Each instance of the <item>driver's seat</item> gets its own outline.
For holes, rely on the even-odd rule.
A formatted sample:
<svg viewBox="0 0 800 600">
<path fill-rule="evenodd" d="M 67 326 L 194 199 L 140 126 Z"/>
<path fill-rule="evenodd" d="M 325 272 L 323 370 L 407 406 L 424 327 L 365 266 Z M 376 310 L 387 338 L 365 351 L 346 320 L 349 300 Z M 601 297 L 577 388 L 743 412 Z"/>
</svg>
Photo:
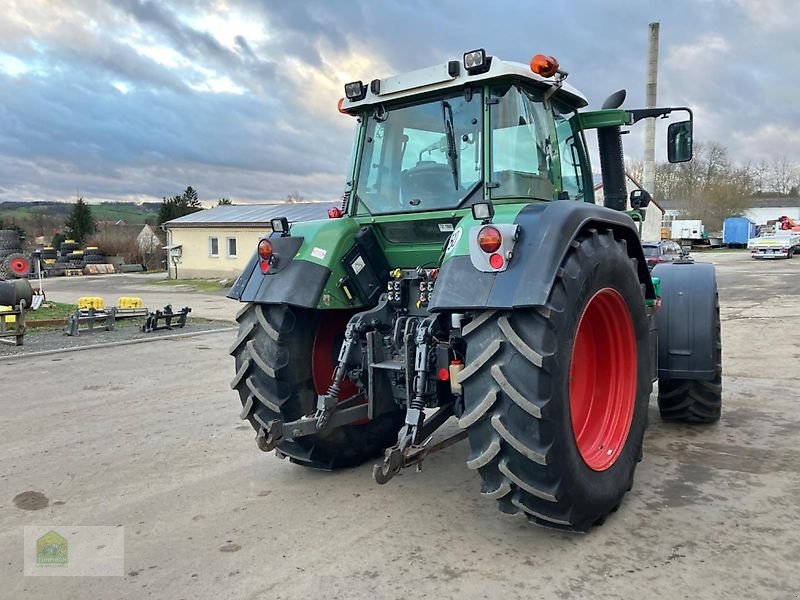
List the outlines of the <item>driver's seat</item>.
<svg viewBox="0 0 800 600">
<path fill-rule="evenodd" d="M 413 168 L 402 172 L 401 179 L 401 190 L 403 206 L 407 205 L 413 200 L 418 200 L 429 208 L 435 208 L 439 206 L 446 205 L 455 190 L 453 182 L 453 175 L 448 165 L 432 161 L 419 161 Z"/>
</svg>

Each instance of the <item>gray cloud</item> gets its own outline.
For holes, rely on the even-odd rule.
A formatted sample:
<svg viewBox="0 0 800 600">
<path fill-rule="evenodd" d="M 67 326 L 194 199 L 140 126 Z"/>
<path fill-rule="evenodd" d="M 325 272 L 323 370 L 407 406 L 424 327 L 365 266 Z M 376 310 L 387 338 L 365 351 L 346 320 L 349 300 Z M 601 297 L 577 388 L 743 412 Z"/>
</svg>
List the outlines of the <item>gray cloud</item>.
<svg viewBox="0 0 800 600">
<path fill-rule="evenodd" d="M 295 190 L 307 197 L 334 198 L 341 190 L 350 149 L 352 122 L 334 110 L 342 89 L 335 76 L 343 60 L 349 75 L 356 64 L 377 72 L 353 72 L 365 80 L 458 58 L 463 51 L 482 46 L 499 57 L 525 62 L 538 51 L 556 55 L 595 108 L 614 89 L 628 88 L 628 107 L 643 104 L 647 22 L 661 21 L 660 102 L 696 107 L 698 138 L 726 143 L 734 159 L 743 162 L 784 155 L 799 163 L 800 83 L 792 76 L 800 62 L 800 18 L 791 0 L 772 0 L 768 11 L 757 0 L 679 0 L 672 3 L 622 0 L 521 3 L 507 0 L 481 5 L 447 0 L 435 3 L 310 0 L 306 2 L 183 2 L 170 5 L 142 0 L 73 0 L 55 3 L 12 1 L 0 31 L 0 199 L 70 199 L 78 186 L 89 198 L 149 199 L 174 194 L 190 183 L 207 199 L 225 196 L 251 201 L 280 198 Z M 220 32 L 197 25 L 205 16 L 230 17 L 230 9 L 246 23 L 262 23 L 265 36 L 242 30 Z M 28 69 L 14 74 L 3 70 L 2 55 L 14 57 Z M 641 152 L 640 133 L 626 136 L 626 150 L 634 157 Z"/>
</svg>

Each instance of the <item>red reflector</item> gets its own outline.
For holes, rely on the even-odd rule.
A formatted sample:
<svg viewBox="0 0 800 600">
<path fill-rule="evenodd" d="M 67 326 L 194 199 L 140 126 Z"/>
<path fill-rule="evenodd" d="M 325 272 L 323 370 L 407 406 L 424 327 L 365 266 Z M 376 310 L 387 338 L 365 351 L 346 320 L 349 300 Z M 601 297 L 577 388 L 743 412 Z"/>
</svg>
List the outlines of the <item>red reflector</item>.
<svg viewBox="0 0 800 600">
<path fill-rule="evenodd" d="M 491 267 L 495 269 L 499 269 L 503 267 L 504 263 L 503 257 L 499 254 L 492 254 L 489 259 L 489 263 Z"/>
<path fill-rule="evenodd" d="M 259 242 L 257 249 L 259 257 L 264 261 L 268 261 L 272 258 L 273 250 L 271 243 L 268 240 L 264 239 Z"/>
<path fill-rule="evenodd" d="M 448 381 L 449 379 L 449 370 L 446 368 L 440 368 L 438 371 L 438 376 L 439 380 L 444 381 Z"/>
<path fill-rule="evenodd" d="M 262 273 L 265 274 L 269 271 L 270 267 L 270 265 L 268 261 L 262 260 L 260 262 L 260 268 Z"/>
<path fill-rule="evenodd" d="M 328 217 L 331 219 L 336 219 L 341 218 L 343 213 L 342 212 L 338 207 L 333 207 L 328 210 Z"/>
<path fill-rule="evenodd" d="M 489 253 L 495 252 L 500 248 L 502 241 L 502 237 L 499 230 L 492 226 L 485 226 L 480 231 L 478 235 L 478 242 L 480 247 L 484 252 Z"/>
</svg>

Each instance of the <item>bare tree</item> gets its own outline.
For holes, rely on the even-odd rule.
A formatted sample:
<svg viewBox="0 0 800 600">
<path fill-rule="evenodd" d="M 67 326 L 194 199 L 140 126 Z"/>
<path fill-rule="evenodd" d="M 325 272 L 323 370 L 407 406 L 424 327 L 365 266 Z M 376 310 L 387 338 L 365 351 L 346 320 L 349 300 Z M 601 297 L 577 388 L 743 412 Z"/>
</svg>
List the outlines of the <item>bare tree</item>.
<svg viewBox="0 0 800 600">
<path fill-rule="evenodd" d="M 301 202 L 305 199 L 296 190 L 295 192 L 289 193 L 286 198 L 284 202 L 292 204 Z"/>
<path fill-rule="evenodd" d="M 740 214 L 748 207 L 749 199 L 756 190 L 756 175 L 750 165 L 740 166 L 732 166 L 725 147 L 717 143 L 695 143 L 695 159 L 686 163 L 674 164 L 665 163 L 658 165 L 656 173 L 656 198 L 663 200 L 668 207 L 677 211 L 681 217 L 701 219 L 709 230 L 721 229 L 723 218 Z"/>
<path fill-rule="evenodd" d="M 769 187 L 770 187 L 769 178 L 770 167 L 766 160 L 762 160 L 752 167 L 753 176 L 756 193 L 760 195 L 768 191 Z"/>
<path fill-rule="evenodd" d="M 789 195 L 791 188 L 797 185 L 799 177 L 798 169 L 795 165 L 789 162 L 785 155 L 781 157 L 776 158 L 771 162 L 769 171 L 770 175 L 770 183 L 771 191 L 779 195 L 784 196 Z"/>
<path fill-rule="evenodd" d="M 644 166 L 644 161 L 640 159 L 626 159 L 626 164 L 625 169 L 627 174 L 640 184 L 643 184 Z M 652 193 L 653 190 L 647 190 Z"/>
</svg>

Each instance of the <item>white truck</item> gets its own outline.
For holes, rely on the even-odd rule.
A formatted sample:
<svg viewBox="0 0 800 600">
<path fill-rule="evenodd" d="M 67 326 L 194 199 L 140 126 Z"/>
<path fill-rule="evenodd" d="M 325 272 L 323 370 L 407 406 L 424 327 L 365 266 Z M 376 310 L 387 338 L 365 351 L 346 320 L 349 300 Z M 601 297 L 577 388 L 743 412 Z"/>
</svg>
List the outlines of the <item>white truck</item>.
<svg viewBox="0 0 800 600">
<path fill-rule="evenodd" d="M 800 231 L 784 230 L 775 230 L 777 231 L 763 233 L 757 237 L 748 240 L 748 247 L 751 251 L 752 258 L 759 259 L 791 258 L 796 252 L 800 252 Z"/>
<path fill-rule="evenodd" d="M 698 241 L 704 239 L 704 227 L 702 221 L 697 219 L 674 219 L 671 223 L 671 239 L 676 240 L 693 240 Z"/>
</svg>

